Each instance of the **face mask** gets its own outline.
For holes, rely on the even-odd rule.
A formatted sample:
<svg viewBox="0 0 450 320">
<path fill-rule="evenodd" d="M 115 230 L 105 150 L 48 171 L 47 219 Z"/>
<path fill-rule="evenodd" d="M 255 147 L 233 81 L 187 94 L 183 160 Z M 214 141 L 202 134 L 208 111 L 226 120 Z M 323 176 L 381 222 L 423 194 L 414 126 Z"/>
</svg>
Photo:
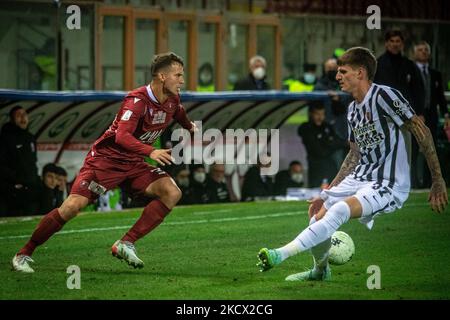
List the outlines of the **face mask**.
<svg viewBox="0 0 450 320">
<path fill-rule="evenodd" d="M 212 80 L 212 75 L 209 73 L 203 73 L 200 75 L 200 79 L 203 84 L 209 84 Z"/>
<path fill-rule="evenodd" d="M 195 172 L 193 175 L 194 180 L 200 183 L 203 183 L 204 182 L 206 178 L 206 174 L 203 172 Z"/>
<path fill-rule="evenodd" d="M 189 185 L 189 178 L 182 178 L 178 180 L 178 184 L 183 187 L 188 187 Z"/>
<path fill-rule="evenodd" d="M 309 73 L 305 73 L 304 75 L 304 79 L 306 83 L 311 84 L 313 84 L 315 82 L 316 78 L 317 77 L 313 74 Z"/>
<path fill-rule="evenodd" d="M 331 80 L 336 80 L 337 71 L 328 71 L 327 74 L 328 79 Z"/>
<path fill-rule="evenodd" d="M 294 182 L 298 183 L 302 183 L 303 181 L 303 174 L 301 173 L 295 173 L 291 175 L 291 178 Z"/>
<path fill-rule="evenodd" d="M 257 67 L 259 68 L 254 69 L 252 73 L 254 78 L 258 80 L 260 80 L 264 78 L 265 74 L 265 69 L 261 67 Z"/>
</svg>

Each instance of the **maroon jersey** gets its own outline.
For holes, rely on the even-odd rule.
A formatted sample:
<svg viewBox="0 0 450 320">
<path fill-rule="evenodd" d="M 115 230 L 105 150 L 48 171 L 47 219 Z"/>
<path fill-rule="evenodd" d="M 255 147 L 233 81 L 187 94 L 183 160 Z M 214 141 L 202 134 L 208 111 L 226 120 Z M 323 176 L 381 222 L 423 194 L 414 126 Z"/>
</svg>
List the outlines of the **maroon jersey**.
<svg viewBox="0 0 450 320">
<path fill-rule="evenodd" d="M 90 156 L 99 156 L 122 161 L 133 162 L 138 162 L 143 161 L 143 157 L 148 156 L 154 149 L 151 145 L 163 132 L 167 127 L 173 118 L 183 127 L 189 130 L 192 125 L 186 114 L 184 109 L 180 102 L 179 96 L 173 97 L 169 97 L 162 105 L 158 102 L 149 85 L 135 89 L 135 90 L 128 93 L 123 102 L 112 124 L 98 140 L 94 144 L 90 152 Z"/>
</svg>

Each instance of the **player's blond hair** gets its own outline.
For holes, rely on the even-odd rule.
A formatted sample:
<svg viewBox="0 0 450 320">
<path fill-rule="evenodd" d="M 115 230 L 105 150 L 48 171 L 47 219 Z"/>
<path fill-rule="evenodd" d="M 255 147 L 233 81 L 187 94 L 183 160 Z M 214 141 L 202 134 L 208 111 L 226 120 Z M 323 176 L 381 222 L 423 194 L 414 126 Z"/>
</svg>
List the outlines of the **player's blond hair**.
<svg viewBox="0 0 450 320">
<path fill-rule="evenodd" d="M 348 65 L 354 67 L 363 67 L 367 72 L 368 79 L 372 82 L 374 79 L 377 67 L 377 62 L 376 58 L 372 52 L 368 48 L 360 47 L 354 47 L 347 50 L 338 60 L 338 66 Z"/>
</svg>

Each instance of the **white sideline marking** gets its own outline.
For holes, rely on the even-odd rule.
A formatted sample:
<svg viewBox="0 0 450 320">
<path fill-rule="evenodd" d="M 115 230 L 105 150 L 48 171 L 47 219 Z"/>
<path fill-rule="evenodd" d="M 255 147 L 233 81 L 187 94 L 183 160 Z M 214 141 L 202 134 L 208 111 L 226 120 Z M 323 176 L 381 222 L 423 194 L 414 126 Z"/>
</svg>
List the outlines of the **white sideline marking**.
<svg viewBox="0 0 450 320">
<path fill-rule="evenodd" d="M 167 222 L 163 225 L 182 225 L 193 224 L 216 223 L 233 221 L 250 220 L 256 220 L 260 219 L 271 218 L 304 214 L 307 214 L 307 211 L 293 211 L 289 212 L 285 212 L 265 215 L 243 216 L 224 218 L 212 219 L 207 219 L 187 221 L 181 221 Z M 98 228 L 77 229 L 69 230 L 63 230 L 55 234 L 56 235 L 91 232 L 102 231 L 118 230 L 123 229 L 129 229 L 132 225 L 128 225 L 124 226 L 118 226 Z M 0 237 L 0 240 L 12 239 L 29 238 L 30 234 L 25 235 L 7 236 Z"/>
<path fill-rule="evenodd" d="M 197 215 L 205 215 L 215 213 L 219 213 L 219 212 L 221 213 L 234 211 L 231 209 L 221 209 L 223 210 L 219 210 L 203 211 L 195 212 L 192 214 Z"/>
<path fill-rule="evenodd" d="M 215 223 L 226 222 L 230 221 L 249 220 L 256 220 L 261 219 L 278 217 L 285 216 L 290 216 L 294 215 L 307 214 L 307 211 L 291 211 L 289 212 L 284 212 L 272 214 L 265 215 L 245 216 L 231 217 L 229 218 L 207 219 L 188 221 L 182 221 L 166 222 L 162 224 L 167 225 L 183 225 L 192 224 Z M 125 226 L 118 226 L 98 228 L 77 229 L 71 230 L 62 230 L 55 235 L 78 233 L 82 233 L 100 231 L 105 231 L 125 229 L 129 229 L 131 225 Z M 30 234 L 26 235 L 6 236 L 0 237 L 0 240 L 12 239 L 29 238 Z M 410 207 L 422 207 L 429 206 L 429 203 L 423 204 L 417 204 L 405 205 L 402 209 Z"/>
</svg>

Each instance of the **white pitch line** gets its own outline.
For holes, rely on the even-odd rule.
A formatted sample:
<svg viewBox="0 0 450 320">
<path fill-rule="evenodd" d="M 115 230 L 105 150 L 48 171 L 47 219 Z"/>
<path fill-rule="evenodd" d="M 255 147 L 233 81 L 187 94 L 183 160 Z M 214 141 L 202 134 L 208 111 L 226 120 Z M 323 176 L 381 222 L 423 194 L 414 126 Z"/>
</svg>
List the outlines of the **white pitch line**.
<svg viewBox="0 0 450 320">
<path fill-rule="evenodd" d="M 195 212 L 192 214 L 197 215 L 204 215 L 216 213 L 220 213 L 229 212 L 233 211 L 233 209 L 224 209 L 220 210 L 216 210 L 204 211 Z"/>
<path fill-rule="evenodd" d="M 264 215 L 246 216 L 242 216 L 226 218 L 194 220 L 190 221 L 183 221 L 165 222 L 164 225 L 183 225 L 192 224 L 215 223 L 226 222 L 231 221 L 250 220 L 254 220 L 279 217 L 286 216 L 298 215 L 307 213 L 307 211 L 293 211 L 289 212 L 284 212 L 272 214 Z M 99 228 L 78 229 L 68 230 L 64 230 L 57 233 L 57 235 L 78 233 L 82 233 L 100 231 L 105 231 L 125 229 L 129 229 L 132 225 L 127 225 L 125 226 L 118 226 Z M 29 235 L 4 236 L 0 237 L 0 240 L 13 239 L 28 238 L 31 236 Z M 414 207 L 422 207 L 430 205 L 426 203 L 424 204 L 413 204 L 404 206 L 403 208 Z"/>
<path fill-rule="evenodd" d="M 296 215 L 307 214 L 307 211 L 292 211 L 290 212 L 286 212 L 264 215 L 246 216 L 242 216 L 225 218 L 211 219 L 207 219 L 187 221 L 181 221 L 167 222 L 163 225 L 181 225 L 194 224 L 217 223 L 234 221 L 249 220 L 254 220 L 279 217 Z M 105 231 L 125 229 L 129 229 L 132 225 L 128 225 L 124 226 L 118 226 L 98 228 L 77 229 L 69 230 L 63 230 L 55 234 L 57 235 L 69 234 L 78 233 L 83 233 L 101 231 Z M 7 236 L 0 237 L 0 240 L 12 239 L 29 238 L 30 234 L 25 235 Z"/>
</svg>

